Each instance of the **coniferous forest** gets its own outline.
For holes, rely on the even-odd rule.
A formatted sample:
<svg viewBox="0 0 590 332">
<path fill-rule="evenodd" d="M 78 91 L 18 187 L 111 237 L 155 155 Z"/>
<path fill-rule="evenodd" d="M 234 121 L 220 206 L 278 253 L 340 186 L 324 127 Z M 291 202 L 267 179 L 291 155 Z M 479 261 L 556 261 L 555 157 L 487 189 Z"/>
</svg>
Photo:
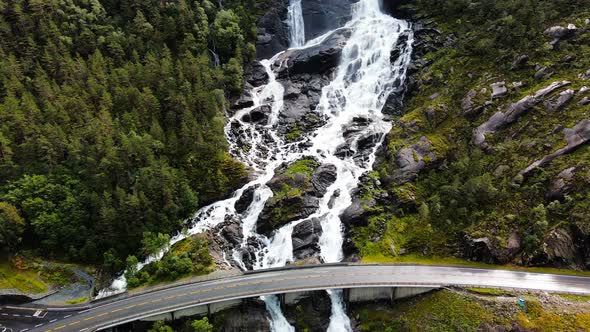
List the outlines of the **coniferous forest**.
<svg viewBox="0 0 590 332">
<path fill-rule="evenodd" d="M 224 1 L 223 7 L 210 1 L 110 0 L 2 0 L 0 4 L 0 245 L 12 251 L 30 249 L 34 254 L 73 261 L 104 264 L 114 269 L 121 268 L 124 257 L 139 250 L 144 232 L 171 233 L 200 206 L 224 195 L 245 176 L 245 167 L 229 156 L 223 132 L 225 108 L 230 97 L 242 90 L 242 64 L 252 60 L 256 53 L 252 42 L 256 34 L 254 1 L 244 0 Z"/>
</svg>

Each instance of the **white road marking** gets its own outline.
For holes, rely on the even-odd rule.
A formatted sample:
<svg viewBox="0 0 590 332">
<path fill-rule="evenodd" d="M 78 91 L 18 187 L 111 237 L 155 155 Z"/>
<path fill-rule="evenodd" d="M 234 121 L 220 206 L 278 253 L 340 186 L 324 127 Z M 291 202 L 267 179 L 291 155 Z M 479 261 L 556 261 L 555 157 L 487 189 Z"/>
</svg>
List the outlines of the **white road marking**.
<svg viewBox="0 0 590 332">
<path fill-rule="evenodd" d="M 39 327 L 45 325 L 42 323 L 40 324 L 35 325 L 35 327 Z"/>
<path fill-rule="evenodd" d="M 81 329 L 80 332 L 88 330 L 88 328 L 83 328 L 85 329 Z"/>
<path fill-rule="evenodd" d="M 19 332 L 25 332 L 29 330 L 27 327 L 26 329 L 19 330 L 21 331 Z"/>
<path fill-rule="evenodd" d="M 58 320 L 56 319 L 54 319 L 49 322 L 52 323 Z"/>
<path fill-rule="evenodd" d="M 72 316 L 71 314 L 69 315 L 64 316 L 64 318 L 68 318 Z"/>
<path fill-rule="evenodd" d="M 12 316 L 19 317 L 20 317 L 20 314 L 12 314 Z"/>
</svg>

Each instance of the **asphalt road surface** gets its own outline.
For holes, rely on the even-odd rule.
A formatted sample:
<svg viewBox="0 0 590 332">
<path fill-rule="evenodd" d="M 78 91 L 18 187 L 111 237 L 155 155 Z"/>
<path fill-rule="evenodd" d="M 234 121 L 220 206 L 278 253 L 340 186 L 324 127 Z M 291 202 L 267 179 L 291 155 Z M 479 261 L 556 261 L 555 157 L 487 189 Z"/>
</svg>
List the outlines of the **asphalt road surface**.
<svg viewBox="0 0 590 332">
<path fill-rule="evenodd" d="M 590 277 L 586 277 L 486 269 L 455 267 L 408 265 L 350 265 L 328 266 L 319 265 L 314 267 L 296 268 L 263 271 L 256 273 L 172 287 L 130 297 L 95 303 L 91 308 L 79 311 L 52 313 L 46 314 L 43 318 L 23 317 L 25 312 L 36 312 L 39 308 L 26 309 L 4 308 L 0 309 L 0 330 L 6 327 L 14 332 L 90 331 L 109 327 L 163 313 L 204 304 L 236 299 L 291 292 L 331 289 L 367 287 L 442 287 L 446 286 L 502 288 L 507 289 L 526 289 L 565 293 L 590 294 Z M 15 314 L 22 315 L 18 317 L 10 316 Z"/>
</svg>

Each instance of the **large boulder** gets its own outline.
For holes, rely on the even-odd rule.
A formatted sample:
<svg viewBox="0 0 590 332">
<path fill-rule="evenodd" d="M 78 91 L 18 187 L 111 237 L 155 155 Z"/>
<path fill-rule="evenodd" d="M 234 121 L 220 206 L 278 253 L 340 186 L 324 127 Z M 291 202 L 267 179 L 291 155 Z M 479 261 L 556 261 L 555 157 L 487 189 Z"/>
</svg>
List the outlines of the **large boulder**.
<svg viewBox="0 0 590 332">
<path fill-rule="evenodd" d="M 311 40 L 328 32 L 343 26 L 352 18 L 352 5 L 359 0 L 301 0 L 302 12 L 305 29 L 305 40 L 307 41 Z"/>
<path fill-rule="evenodd" d="M 275 171 L 275 175 L 267 184 L 272 191 L 274 196 L 267 201 L 263 210 L 258 218 L 257 227 L 257 232 L 263 234 L 269 235 L 275 230 L 290 222 L 308 217 L 316 211 L 319 207 L 320 198 L 324 196 L 328 187 L 336 180 L 335 166 L 331 165 L 322 165 L 314 158 L 303 158 L 289 164 L 284 164 L 278 167 Z"/>
<path fill-rule="evenodd" d="M 570 227 L 558 227 L 549 232 L 543 241 L 542 248 L 540 252 L 532 258 L 530 263 L 536 265 L 551 266 L 567 268 L 576 267 L 582 262 L 583 254 L 579 252 L 576 244 L 578 242 L 574 233 Z"/>
<path fill-rule="evenodd" d="M 235 202 L 234 207 L 237 213 L 244 213 L 248 208 L 254 200 L 254 196 L 256 189 L 258 189 L 259 185 L 257 185 L 246 188 L 238 200 Z"/>
<path fill-rule="evenodd" d="M 475 261 L 483 262 L 491 264 L 504 264 L 511 261 L 521 249 L 521 238 L 517 232 L 514 232 L 508 236 L 505 247 L 497 238 L 483 237 L 475 238 L 467 234 L 464 237 L 462 247 L 463 245 L 463 255 L 468 259 Z"/>
<path fill-rule="evenodd" d="M 427 162 L 431 162 L 436 160 L 436 156 L 434 152 L 432 152 L 432 147 L 431 143 L 427 137 L 423 136 L 417 142 L 399 150 L 395 155 L 395 164 L 396 166 L 393 177 L 398 182 L 406 182 L 411 180 L 422 170 L 426 167 Z"/>
<path fill-rule="evenodd" d="M 347 28 L 341 28 L 332 33 L 320 44 L 310 47 L 298 49 L 292 49 L 288 50 L 279 56 L 275 61 L 274 66 L 277 67 L 277 78 L 285 78 L 294 75 L 307 73 L 310 74 L 322 74 L 337 66 L 339 62 L 342 50 L 351 34 L 351 30 Z"/>
<path fill-rule="evenodd" d="M 304 260 L 319 253 L 319 240 L 322 233 L 322 229 L 320 221 L 316 218 L 312 218 L 304 221 L 293 228 L 292 238 L 293 252 L 294 257 L 298 260 Z"/>
</svg>

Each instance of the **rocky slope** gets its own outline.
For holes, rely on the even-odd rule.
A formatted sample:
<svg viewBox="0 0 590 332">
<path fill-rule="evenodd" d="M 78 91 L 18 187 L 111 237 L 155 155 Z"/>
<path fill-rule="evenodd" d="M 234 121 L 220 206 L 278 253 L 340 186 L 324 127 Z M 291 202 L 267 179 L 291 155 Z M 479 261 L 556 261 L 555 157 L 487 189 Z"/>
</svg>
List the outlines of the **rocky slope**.
<svg viewBox="0 0 590 332">
<path fill-rule="evenodd" d="M 391 10 L 414 21 L 415 38 L 413 61 L 404 104 L 390 103 L 385 110 L 392 110 L 394 126 L 381 153 L 375 173 L 367 176 L 352 205 L 342 216 L 356 245 L 348 251 L 363 257 L 394 257 L 407 253 L 426 255 L 450 255 L 499 264 L 509 263 L 590 269 L 590 162 L 588 144 L 590 137 L 590 72 L 590 38 L 589 11 L 563 8 L 551 21 L 529 26 L 530 34 L 512 48 L 502 44 L 502 36 L 494 36 L 502 27 L 497 22 L 479 26 L 473 25 L 467 12 L 444 16 L 445 7 L 426 6 L 427 2 L 391 1 Z M 495 45 L 479 42 L 495 37 Z"/>
</svg>

